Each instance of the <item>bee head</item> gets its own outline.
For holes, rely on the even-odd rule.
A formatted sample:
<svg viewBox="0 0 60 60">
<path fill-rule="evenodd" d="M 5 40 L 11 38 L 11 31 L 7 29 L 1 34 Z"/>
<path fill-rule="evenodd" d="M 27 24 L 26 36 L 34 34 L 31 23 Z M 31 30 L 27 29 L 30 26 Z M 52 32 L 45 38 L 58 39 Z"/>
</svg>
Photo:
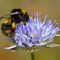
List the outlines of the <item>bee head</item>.
<svg viewBox="0 0 60 60">
<path fill-rule="evenodd" d="M 12 22 L 18 23 L 23 22 L 27 22 L 29 19 L 29 14 L 28 16 L 27 11 L 26 13 L 24 9 L 14 9 L 10 12 L 13 13 L 17 12 L 19 13 L 11 16 L 12 18 Z"/>
</svg>

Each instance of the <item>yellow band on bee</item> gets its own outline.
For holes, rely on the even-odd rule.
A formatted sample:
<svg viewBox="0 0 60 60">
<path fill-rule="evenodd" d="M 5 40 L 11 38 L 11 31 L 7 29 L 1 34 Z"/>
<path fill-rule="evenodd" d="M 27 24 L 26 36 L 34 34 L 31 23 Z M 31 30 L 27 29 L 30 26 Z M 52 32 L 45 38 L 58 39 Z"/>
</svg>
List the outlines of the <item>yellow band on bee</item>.
<svg viewBox="0 0 60 60">
<path fill-rule="evenodd" d="M 20 10 L 24 13 L 22 14 L 25 14 L 25 10 L 23 9 Z"/>
<path fill-rule="evenodd" d="M 3 24 L 10 23 L 12 22 L 8 19 L 5 18 L 1 20 L 2 25 Z"/>
</svg>

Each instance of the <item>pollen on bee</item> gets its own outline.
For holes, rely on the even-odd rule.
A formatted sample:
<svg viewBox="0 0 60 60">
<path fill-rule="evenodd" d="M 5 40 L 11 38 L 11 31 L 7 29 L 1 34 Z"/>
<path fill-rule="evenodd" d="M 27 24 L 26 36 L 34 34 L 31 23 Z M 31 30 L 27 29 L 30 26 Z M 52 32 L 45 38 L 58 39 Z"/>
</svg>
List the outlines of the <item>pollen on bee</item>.
<svg viewBox="0 0 60 60">
<path fill-rule="evenodd" d="M 12 29 L 15 29 L 15 23 L 12 23 Z"/>
</svg>

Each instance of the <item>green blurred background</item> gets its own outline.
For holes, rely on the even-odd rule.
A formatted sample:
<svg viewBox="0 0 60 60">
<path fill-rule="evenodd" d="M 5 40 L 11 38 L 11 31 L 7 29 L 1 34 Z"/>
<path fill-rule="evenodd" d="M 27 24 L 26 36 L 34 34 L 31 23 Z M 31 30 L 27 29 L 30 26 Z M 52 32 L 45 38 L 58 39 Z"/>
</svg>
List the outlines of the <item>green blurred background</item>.
<svg viewBox="0 0 60 60">
<path fill-rule="evenodd" d="M 60 0 L 0 0 L 0 16 L 2 16 L 6 14 L 10 13 L 11 10 L 15 8 L 18 8 L 25 9 L 31 17 L 32 16 L 33 16 L 35 12 L 36 14 L 36 10 L 37 11 L 41 13 L 41 20 L 43 20 L 45 15 L 47 14 L 48 15 L 47 20 L 50 19 L 52 18 L 50 17 L 54 17 L 54 19 L 56 19 L 59 25 L 60 23 Z M 30 52 L 29 54 L 28 52 L 24 50 L 20 52 L 12 52 L 9 50 L 4 50 L 4 47 L 8 46 L 13 43 L 11 43 L 11 42 L 7 40 L 3 34 L 2 33 L 0 28 L 0 60 L 31 60 Z M 35 52 L 35 59 L 38 60 L 60 60 L 60 47 L 50 48 L 43 48 L 41 46 L 37 52 Z M 60 37 L 55 37 L 54 39 L 54 43 L 56 43 L 60 44 Z M 60 28 L 60 25 L 59 26 Z"/>
</svg>

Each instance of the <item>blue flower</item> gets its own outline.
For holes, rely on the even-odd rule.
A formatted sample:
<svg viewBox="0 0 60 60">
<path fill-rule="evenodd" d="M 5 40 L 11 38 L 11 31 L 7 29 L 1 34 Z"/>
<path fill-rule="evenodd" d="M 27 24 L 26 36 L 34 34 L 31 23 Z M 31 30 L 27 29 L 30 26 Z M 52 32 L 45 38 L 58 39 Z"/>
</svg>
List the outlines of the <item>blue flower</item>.
<svg viewBox="0 0 60 60">
<path fill-rule="evenodd" d="M 31 17 L 29 18 L 29 22 L 26 22 L 26 25 L 23 24 L 23 22 L 22 22 L 18 26 L 16 26 L 16 30 L 15 30 L 15 36 L 14 36 L 14 39 L 16 43 L 17 44 L 10 47 L 6 47 L 5 49 L 11 49 L 11 48 L 14 48 L 14 47 L 19 46 L 19 47 L 34 47 L 34 46 L 44 46 L 47 45 L 48 46 L 48 44 L 50 44 L 51 42 L 53 42 L 53 37 L 57 36 L 56 34 L 57 34 L 57 33 L 60 30 L 58 27 L 58 26 L 57 26 L 58 24 L 56 23 L 56 20 L 52 23 L 53 17 L 51 18 L 51 20 L 50 19 L 46 22 L 46 17 L 47 17 L 47 15 L 45 17 L 43 22 L 41 22 L 40 14 L 38 15 L 38 12 L 37 12 L 37 17 L 35 18 L 35 14 L 33 18 Z M 55 45 L 53 44 L 54 47 Z M 56 46 L 58 46 L 56 45 Z M 56 23 L 56 24 L 55 23 Z M 49 45 L 50 46 L 50 45 Z"/>
</svg>

